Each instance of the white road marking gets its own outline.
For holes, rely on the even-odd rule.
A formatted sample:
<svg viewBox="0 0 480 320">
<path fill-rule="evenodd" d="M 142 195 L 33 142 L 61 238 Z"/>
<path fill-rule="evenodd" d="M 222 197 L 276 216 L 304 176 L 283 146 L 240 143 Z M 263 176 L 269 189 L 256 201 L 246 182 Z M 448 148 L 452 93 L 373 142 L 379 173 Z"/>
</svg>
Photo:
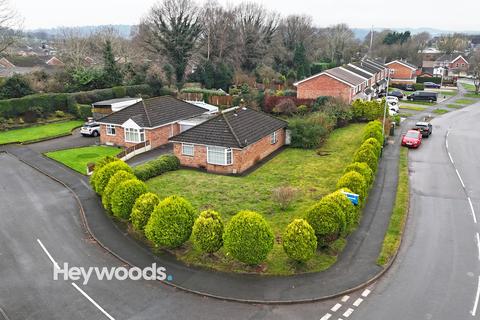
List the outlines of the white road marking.
<svg viewBox="0 0 480 320">
<path fill-rule="evenodd" d="M 358 298 L 353 304 L 353 306 L 358 307 L 363 301 L 363 299 L 362 298 Z"/>
<path fill-rule="evenodd" d="M 473 206 L 472 202 L 470 197 L 467 197 L 467 199 L 469 203 L 470 207 L 473 217 L 475 223 L 477 223 L 476 216 Z"/>
<path fill-rule="evenodd" d="M 371 292 L 371 290 L 367 289 L 365 289 L 362 293 L 361 295 L 364 297 L 367 297 Z"/>
<path fill-rule="evenodd" d="M 478 251 L 478 259 L 480 262 L 480 236 L 478 232 L 476 234 L 477 245 Z"/>
<path fill-rule="evenodd" d="M 58 264 L 53 258 L 49 252 L 43 244 L 38 238 L 37 241 L 50 260 L 54 266 L 55 267 L 59 269 L 59 265 Z"/>
<path fill-rule="evenodd" d="M 460 181 L 463 188 L 465 188 L 465 185 L 462 178 L 461 177 L 459 172 L 458 169 L 454 169 L 456 170 L 456 173 Z"/>
<path fill-rule="evenodd" d="M 445 141 L 446 149 L 448 149 L 448 140 L 446 139 Z"/>
<path fill-rule="evenodd" d="M 480 293 L 480 275 L 479 277 L 478 282 L 476 295 L 473 308 L 471 312 L 471 315 L 474 316 L 476 315 Z"/>
<path fill-rule="evenodd" d="M 344 302 L 348 301 L 350 297 L 347 295 L 346 295 L 342 297 L 341 301 Z"/>
<path fill-rule="evenodd" d="M 320 320 L 328 320 L 331 316 L 332 315 L 328 313 L 324 315 Z"/>
<path fill-rule="evenodd" d="M 454 165 L 454 162 L 452 157 L 449 151 L 448 154 L 448 155 L 452 164 Z"/>
<path fill-rule="evenodd" d="M 339 303 L 336 304 L 336 305 L 331 308 L 331 311 L 335 312 L 339 310 L 340 309 L 342 305 Z"/>
<path fill-rule="evenodd" d="M 72 283 L 73 288 L 74 287 L 88 300 L 98 309 L 109 319 L 112 320 L 116 320 L 109 314 L 96 302 L 87 294 L 79 287 L 74 283 Z"/>
<path fill-rule="evenodd" d="M 354 309 L 350 308 L 348 309 L 343 314 L 343 316 L 347 318 L 354 312 Z"/>
</svg>

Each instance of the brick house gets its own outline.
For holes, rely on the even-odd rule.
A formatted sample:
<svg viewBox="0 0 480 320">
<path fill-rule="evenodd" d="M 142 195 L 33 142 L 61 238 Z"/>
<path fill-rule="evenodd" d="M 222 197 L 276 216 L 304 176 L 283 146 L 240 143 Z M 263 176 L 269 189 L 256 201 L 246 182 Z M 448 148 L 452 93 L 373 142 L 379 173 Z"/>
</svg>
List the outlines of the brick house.
<svg viewBox="0 0 480 320">
<path fill-rule="evenodd" d="M 390 69 L 391 79 L 391 83 L 398 84 L 412 84 L 416 83 L 417 73 L 418 67 L 405 61 L 401 60 L 394 60 L 385 64 Z"/>
<path fill-rule="evenodd" d="M 462 55 L 456 54 L 445 54 L 436 59 L 434 63 L 433 70 L 434 74 L 439 77 L 446 76 L 451 77 L 466 76 L 468 72 L 469 68 L 469 63 Z"/>
<path fill-rule="evenodd" d="M 226 110 L 215 117 L 169 139 L 173 144 L 174 153 L 180 160 L 182 166 L 205 169 L 209 172 L 224 174 L 241 174 L 272 153 L 286 144 L 286 132 L 287 122 L 243 106 L 242 108 L 233 108 Z"/>
<path fill-rule="evenodd" d="M 100 142 L 103 144 L 125 147 L 130 147 L 142 142 L 149 141 L 152 149 L 168 143 L 169 138 L 192 126 L 192 124 L 198 124 L 211 118 L 214 115 L 209 114 L 209 110 L 183 101 L 170 96 L 162 96 L 143 100 L 101 118 L 97 121 L 100 125 Z M 182 121 L 187 121 L 184 125 Z"/>
</svg>

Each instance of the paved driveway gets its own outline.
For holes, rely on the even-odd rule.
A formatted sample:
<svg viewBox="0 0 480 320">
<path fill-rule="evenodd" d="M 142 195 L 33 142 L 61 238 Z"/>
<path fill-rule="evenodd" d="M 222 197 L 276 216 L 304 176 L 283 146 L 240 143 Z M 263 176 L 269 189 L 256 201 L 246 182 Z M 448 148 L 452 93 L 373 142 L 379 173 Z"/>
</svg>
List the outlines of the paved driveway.
<svg viewBox="0 0 480 320">
<path fill-rule="evenodd" d="M 99 138 L 91 137 L 83 137 L 80 133 L 80 129 L 78 128 L 73 131 L 72 135 L 67 136 L 45 141 L 40 142 L 28 145 L 30 146 L 28 147 L 40 153 L 65 149 L 88 146 L 94 145 L 99 143 Z"/>
</svg>

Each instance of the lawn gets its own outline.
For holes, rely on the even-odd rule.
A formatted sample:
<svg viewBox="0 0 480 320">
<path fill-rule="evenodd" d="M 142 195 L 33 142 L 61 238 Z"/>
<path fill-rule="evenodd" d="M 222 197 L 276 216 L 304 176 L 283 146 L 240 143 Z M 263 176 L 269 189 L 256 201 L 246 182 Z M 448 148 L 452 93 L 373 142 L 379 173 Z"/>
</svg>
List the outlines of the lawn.
<svg viewBox="0 0 480 320">
<path fill-rule="evenodd" d="M 121 148 L 105 146 L 90 146 L 87 147 L 68 149 L 51 152 L 44 154 L 48 157 L 62 163 L 67 166 L 80 173 L 86 174 L 86 168 L 87 164 L 91 162 L 95 162 L 101 159 L 106 156 L 114 156 L 120 152 Z"/>
<path fill-rule="evenodd" d="M 416 111 L 422 111 L 426 108 L 424 107 L 419 106 L 415 106 L 400 104 L 399 107 L 400 109 L 404 109 Z"/>
<path fill-rule="evenodd" d="M 441 109 L 437 109 L 433 110 L 433 113 L 438 114 L 444 114 L 449 112 L 449 110 Z"/>
<path fill-rule="evenodd" d="M 473 91 L 471 92 L 475 91 L 475 86 L 473 84 L 461 83 L 461 84 L 464 88 L 465 89 L 468 91 Z"/>
<path fill-rule="evenodd" d="M 84 123 L 81 121 L 77 121 L 73 120 L 71 121 L 61 122 L 42 125 L 35 126 L 27 128 L 17 129 L 6 131 L 0 132 L 0 144 L 3 144 L 15 142 L 29 142 L 38 141 L 46 139 L 64 135 L 70 133 L 73 128 L 81 126 Z"/>
<path fill-rule="evenodd" d="M 464 107 L 463 105 L 452 104 L 448 104 L 447 107 L 450 108 L 458 109 Z"/>
<path fill-rule="evenodd" d="M 467 99 L 460 99 L 453 102 L 456 104 L 465 105 L 469 105 L 474 103 L 476 102 L 475 100 Z"/>
<path fill-rule="evenodd" d="M 438 95 L 450 96 L 454 96 L 459 92 L 456 90 L 452 91 L 442 91 L 438 92 L 440 94 Z M 426 91 L 428 91 L 427 89 Z"/>
<path fill-rule="evenodd" d="M 470 93 L 468 93 L 463 95 L 465 96 L 463 97 L 478 99 L 480 99 L 480 94 Z"/>
<path fill-rule="evenodd" d="M 214 209 L 221 214 L 225 222 L 240 210 L 254 210 L 264 215 L 279 240 L 285 227 L 295 218 L 305 216 L 306 210 L 323 196 L 335 190 L 335 186 L 344 169 L 351 161 L 353 154 L 361 143 L 364 124 L 353 124 L 347 127 L 335 130 L 321 149 L 323 155 L 318 155 L 315 150 L 308 150 L 288 148 L 252 173 L 243 177 L 224 176 L 206 173 L 194 170 L 180 170 L 166 173 L 147 182 L 150 190 L 158 194 L 162 198 L 175 194 L 185 197 L 199 210 Z M 331 266 L 336 260 L 337 253 L 343 249 L 346 240 L 339 240 L 330 249 L 321 251 L 305 265 L 298 265 L 290 261 L 284 252 L 278 240 L 264 265 L 266 269 L 262 272 L 268 274 L 291 274 L 299 272 L 311 272 L 324 270 Z M 243 265 L 226 256 L 222 249 L 214 256 L 205 256 L 194 250 L 188 242 L 183 249 L 174 252 L 178 258 L 188 264 L 194 264 L 226 271 L 250 272 L 249 267 Z M 285 211 L 272 199 L 272 190 L 282 186 L 291 186 L 297 189 L 297 199 Z"/>
</svg>

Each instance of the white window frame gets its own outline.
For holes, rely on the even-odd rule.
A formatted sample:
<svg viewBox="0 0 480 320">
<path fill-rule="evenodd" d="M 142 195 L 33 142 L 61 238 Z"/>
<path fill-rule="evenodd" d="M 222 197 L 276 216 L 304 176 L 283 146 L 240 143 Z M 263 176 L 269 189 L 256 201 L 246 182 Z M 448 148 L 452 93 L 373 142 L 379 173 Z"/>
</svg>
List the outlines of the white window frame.
<svg viewBox="0 0 480 320">
<path fill-rule="evenodd" d="M 109 124 L 107 124 L 106 127 L 106 134 L 109 136 L 115 136 L 116 134 L 116 129 L 115 125 Z"/>
<path fill-rule="evenodd" d="M 217 165 L 228 166 L 233 164 L 233 150 L 230 148 L 221 147 L 215 146 L 207 146 L 207 163 L 210 164 Z M 223 152 L 223 162 L 216 161 L 212 159 L 211 160 L 210 152 L 219 154 L 221 157 Z M 222 151 L 219 150 L 222 149 Z"/>
<path fill-rule="evenodd" d="M 182 143 L 181 147 L 182 149 L 181 151 L 182 155 L 189 156 L 193 157 L 194 155 L 194 150 L 195 148 L 193 144 L 188 144 Z M 191 153 L 185 151 L 185 147 L 190 148 L 191 146 Z"/>
<path fill-rule="evenodd" d="M 276 144 L 278 140 L 277 137 L 277 133 L 276 131 L 271 134 L 271 138 L 270 141 L 272 145 Z"/>
<path fill-rule="evenodd" d="M 139 129 L 135 128 L 125 127 L 124 130 L 124 138 L 125 142 L 132 143 L 138 143 L 145 142 L 145 134 L 144 129 Z M 131 139 L 131 138 L 136 136 L 136 138 Z"/>
</svg>

